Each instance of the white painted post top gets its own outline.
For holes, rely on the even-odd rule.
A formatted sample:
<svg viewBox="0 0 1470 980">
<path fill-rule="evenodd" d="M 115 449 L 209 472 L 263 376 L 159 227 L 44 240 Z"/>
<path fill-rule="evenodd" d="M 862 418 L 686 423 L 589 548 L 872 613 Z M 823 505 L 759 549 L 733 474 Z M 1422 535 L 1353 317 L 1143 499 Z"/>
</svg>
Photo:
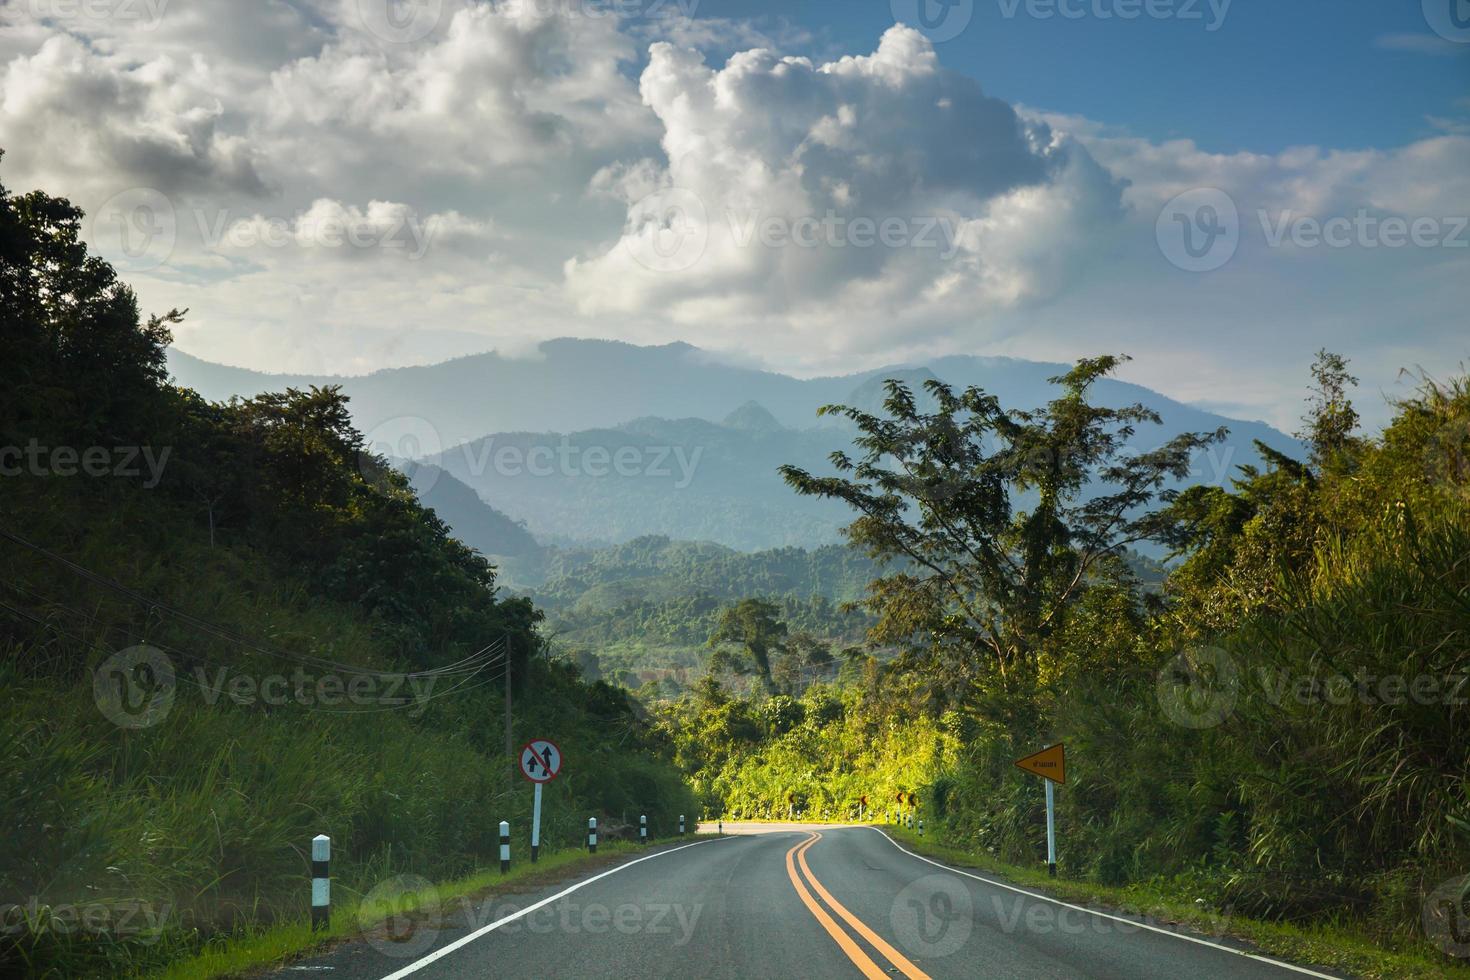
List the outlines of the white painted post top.
<svg viewBox="0 0 1470 980">
<path fill-rule="evenodd" d="M 508 821 L 501 821 L 499 825 L 499 829 L 500 833 L 504 835 L 509 833 L 509 825 Z"/>
<path fill-rule="evenodd" d="M 318 835 L 312 839 L 312 861 L 330 861 L 331 840 L 329 836 L 325 835 Z"/>
<path fill-rule="evenodd" d="M 641 815 L 640 818 L 640 823 L 646 823 L 647 818 L 646 815 Z"/>
<path fill-rule="evenodd" d="M 593 817 L 589 819 L 588 824 L 589 828 L 596 828 L 597 824 L 597 818 Z"/>
</svg>

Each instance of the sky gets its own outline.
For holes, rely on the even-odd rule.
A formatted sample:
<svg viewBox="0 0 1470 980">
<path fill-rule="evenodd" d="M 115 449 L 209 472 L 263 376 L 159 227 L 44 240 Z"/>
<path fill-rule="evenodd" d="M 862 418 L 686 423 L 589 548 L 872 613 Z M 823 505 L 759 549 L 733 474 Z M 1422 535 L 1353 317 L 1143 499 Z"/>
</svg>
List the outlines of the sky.
<svg viewBox="0 0 1470 980">
<path fill-rule="evenodd" d="M 0 181 L 14 192 L 42 188 L 84 207 L 88 243 L 117 266 L 149 311 L 189 308 L 175 342 L 196 357 L 263 370 L 352 374 L 490 350 L 533 358 L 538 343 L 561 335 L 694 344 L 725 358 L 799 375 L 832 374 L 962 352 L 1066 361 L 1107 351 L 1133 355 L 1124 377 L 1226 414 L 1297 428 L 1309 363 L 1319 347 L 1344 353 L 1363 382 L 1358 404 L 1371 425 L 1425 373 L 1443 380 L 1470 362 L 1470 0 L 835 0 L 793 4 L 732 0 L 0 0 Z"/>
</svg>

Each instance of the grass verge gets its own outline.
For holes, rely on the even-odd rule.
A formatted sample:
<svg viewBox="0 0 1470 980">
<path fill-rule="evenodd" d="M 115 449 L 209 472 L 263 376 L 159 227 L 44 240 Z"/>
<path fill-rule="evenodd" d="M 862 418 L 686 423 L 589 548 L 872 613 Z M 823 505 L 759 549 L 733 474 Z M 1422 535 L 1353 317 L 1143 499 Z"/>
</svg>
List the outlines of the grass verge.
<svg viewBox="0 0 1470 980">
<path fill-rule="evenodd" d="M 296 921 L 213 939 L 201 951 L 160 971 L 137 975 L 160 980 L 209 980 L 258 974 L 325 951 L 342 943 L 359 939 L 380 926 L 389 915 L 421 913 L 429 891 L 419 892 L 406 891 L 393 894 L 390 907 L 372 897 L 354 896 L 345 902 L 333 900 L 331 928 L 314 933 L 307 921 Z M 595 856 L 577 848 L 542 854 L 538 863 L 521 860 L 504 875 L 495 867 L 459 879 L 432 885 L 432 899 L 442 903 L 464 898 L 483 899 L 505 892 L 522 891 L 617 863 L 633 855 L 647 853 L 651 846 L 691 841 L 712 835 L 689 834 L 684 838 L 659 838 L 646 845 L 624 842 L 604 842 Z"/>
<path fill-rule="evenodd" d="M 1048 876 L 1047 872 L 1004 863 L 987 854 L 958 849 L 904 828 L 875 825 L 911 850 L 959 868 L 978 871 L 1009 884 L 1085 907 L 1142 917 L 1162 925 L 1178 925 L 1204 936 L 1228 936 L 1248 943 L 1263 954 L 1292 963 L 1336 971 L 1371 980 L 1386 978 L 1410 980 L 1470 980 L 1470 965 L 1447 962 L 1442 953 L 1426 941 L 1394 950 L 1374 943 L 1341 923 L 1294 924 L 1249 919 L 1181 894 L 1166 882 L 1150 882 L 1118 887 Z"/>
</svg>

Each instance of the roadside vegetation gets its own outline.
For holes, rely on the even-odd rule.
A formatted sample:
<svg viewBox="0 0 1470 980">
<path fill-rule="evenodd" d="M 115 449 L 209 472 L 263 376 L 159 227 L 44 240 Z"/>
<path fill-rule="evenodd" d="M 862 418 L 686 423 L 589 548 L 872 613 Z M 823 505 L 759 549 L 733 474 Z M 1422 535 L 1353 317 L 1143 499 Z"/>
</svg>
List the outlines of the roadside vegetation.
<svg viewBox="0 0 1470 980">
<path fill-rule="evenodd" d="M 880 818 L 914 794 L 932 840 L 1024 868 L 1045 861 L 1044 801 L 1040 781 L 1014 768 L 1012 761 L 1056 741 L 1067 744 L 1069 781 L 1058 793 L 1059 866 L 1063 881 L 1194 897 L 1207 894 L 1215 908 L 1303 930 L 1327 926 L 1449 965 L 1464 953 L 1470 844 L 1470 739 L 1465 739 L 1470 654 L 1470 387 L 1427 378 L 1376 437 L 1359 433 L 1346 363 L 1325 351 L 1315 365 L 1298 460 L 1261 447 L 1269 466 L 1239 470 L 1229 486 L 1189 486 L 1187 457 L 1218 437 L 1206 432 L 1139 454 L 1152 420 L 1146 411 L 1091 406 L 1088 388 L 1117 365 L 1111 357 L 1079 363 L 1043 411 L 1008 411 L 983 393 L 929 385 L 936 410 L 919 411 L 913 391 L 893 383 L 882 415 L 840 409 L 862 432 L 836 479 L 786 471 L 796 491 L 847 500 L 857 515 L 848 537 L 877 561 L 903 564 L 869 586 L 869 655 L 853 660 L 841 683 L 735 697 L 714 673 L 686 697 L 656 707 L 704 806 L 732 816 L 854 815 L 863 795 Z M 1150 594 L 1118 555 L 1139 541 L 1166 546 L 1175 556 L 1162 594 Z"/>
<path fill-rule="evenodd" d="M 133 292 L 80 242 L 81 212 L 41 191 L 15 197 L 0 187 L 0 316 L 8 383 L 0 388 L 0 445 L 24 450 L 0 481 L 0 835 L 0 973 L 60 977 L 144 973 L 223 941 L 304 923 L 310 898 L 309 841 L 322 832 L 333 838 L 333 895 L 347 909 L 382 881 L 407 872 L 433 880 L 461 877 L 496 862 L 498 821 L 511 820 L 518 847 L 529 837 L 530 790 L 505 752 L 503 710 L 507 668 L 515 691 L 515 740 L 554 736 L 569 759 L 565 775 L 548 787 L 543 832 L 549 849 L 577 845 L 589 815 L 622 824 L 645 812 L 658 834 L 694 805 L 661 739 L 619 689 L 582 682 L 574 668 L 545 659 L 531 602 L 498 596 L 495 568 L 455 540 L 386 462 L 365 452 L 338 390 L 284 391 L 219 405 L 168 383 L 163 358 L 180 311 L 143 321 Z"/>
</svg>

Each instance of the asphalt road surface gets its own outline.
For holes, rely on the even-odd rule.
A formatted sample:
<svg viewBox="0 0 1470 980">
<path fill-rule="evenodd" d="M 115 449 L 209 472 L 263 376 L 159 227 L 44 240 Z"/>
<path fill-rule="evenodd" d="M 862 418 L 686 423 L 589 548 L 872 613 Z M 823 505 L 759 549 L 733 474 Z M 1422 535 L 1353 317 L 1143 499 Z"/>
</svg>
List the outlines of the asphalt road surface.
<svg viewBox="0 0 1470 980">
<path fill-rule="evenodd" d="M 1235 978 L 1268 980 L 1338 976 L 1253 956 L 1227 938 L 1179 931 L 1167 924 L 1113 910 L 1083 909 L 917 856 L 872 827 L 725 824 L 729 836 L 655 849 L 648 855 L 526 893 L 477 901 L 446 902 L 440 915 L 384 931 L 278 973 L 279 977 L 321 976 L 351 980 L 471 980 L 475 978 L 781 978 L 986 978 L 1000 980 Z"/>
</svg>

